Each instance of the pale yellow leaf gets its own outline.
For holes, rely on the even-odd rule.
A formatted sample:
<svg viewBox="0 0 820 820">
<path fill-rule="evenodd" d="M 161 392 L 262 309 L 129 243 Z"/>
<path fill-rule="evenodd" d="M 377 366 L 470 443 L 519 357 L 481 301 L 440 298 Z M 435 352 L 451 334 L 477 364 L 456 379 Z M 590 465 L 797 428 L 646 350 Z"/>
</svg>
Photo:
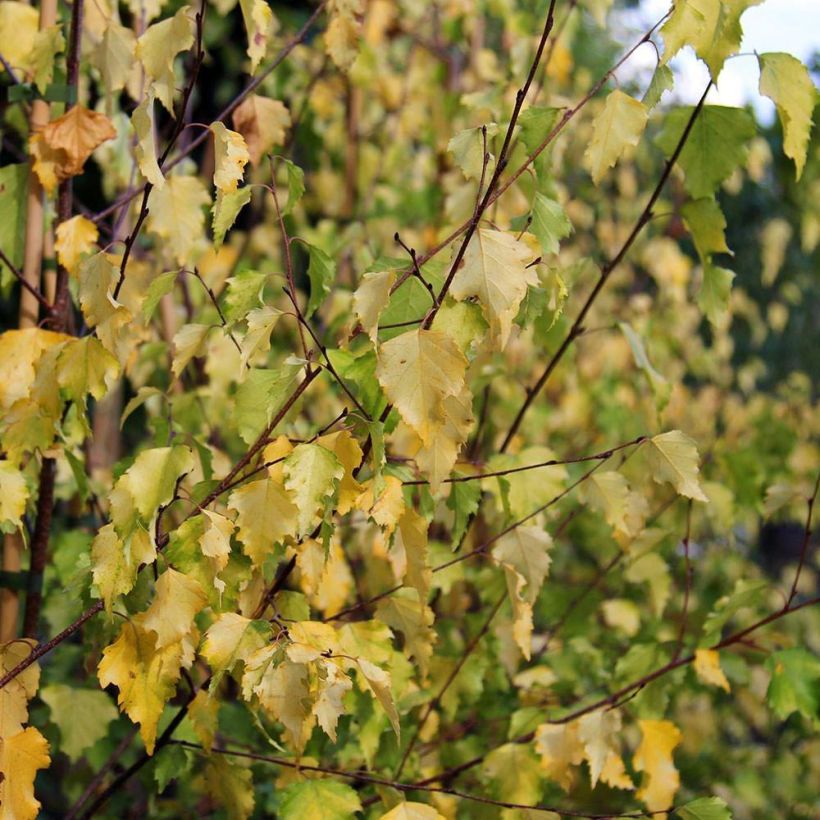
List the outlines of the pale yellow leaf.
<svg viewBox="0 0 820 820">
<path fill-rule="evenodd" d="M 506 232 L 485 228 L 481 228 L 475 232 L 468 245 L 461 265 L 453 278 L 450 293 L 458 301 L 477 296 L 494 337 L 499 341 L 501 348 L 506 346 L 514 319 L 529 286 L 536 286 L 539 281 L 536 269 L 532 264 L 538 256 L 532 245 Z"/>
<path fill-rule="evenodd" d="M 719 657 L 719 652 L 711 649 L 699 649 L 695 650 L 694 668 L 698 677 L 703 683 L 715 686 L 729 692 L 730 690 L 730 684 L 720 666 Z"/>
</svg>

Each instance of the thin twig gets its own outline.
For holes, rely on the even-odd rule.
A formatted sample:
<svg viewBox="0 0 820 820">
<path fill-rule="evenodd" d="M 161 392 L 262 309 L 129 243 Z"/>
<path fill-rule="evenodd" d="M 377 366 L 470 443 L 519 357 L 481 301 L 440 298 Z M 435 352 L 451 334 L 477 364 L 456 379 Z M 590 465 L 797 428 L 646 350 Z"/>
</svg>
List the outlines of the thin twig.
<svg viewBox="0 0 820 820">
<path fill-rule="evenodd" d="M 693 110 L 673 152 L 666 164 L 660 177 L 646 205 L 631 232 L 615 256 L 602 267 L 598 280 L 583 305 L 562 343 L 552 357 L 534 386 L 528 390 L 525 399 L 507 433 L 500 449 L 502 453 L 508 449 L 528 410 L 540 392 L 574 340 L 581 332 L 585 318 L 613 272 L 624 258 L 642 229 L 651 218 L 652 210 L 660 195 L 685 144 L 697 118 L 702 109 L 711 85 L 710 81 Z"/>
</svg>

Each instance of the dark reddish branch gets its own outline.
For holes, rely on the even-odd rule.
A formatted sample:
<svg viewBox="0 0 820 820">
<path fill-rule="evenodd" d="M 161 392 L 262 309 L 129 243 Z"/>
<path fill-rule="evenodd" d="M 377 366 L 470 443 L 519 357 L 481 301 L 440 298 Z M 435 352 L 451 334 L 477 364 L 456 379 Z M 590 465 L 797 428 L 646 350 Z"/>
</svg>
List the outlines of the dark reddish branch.
<svg viewBox="0 0 820 820">
<path fill-rule="evenodd" d="M 494 618 L 507 598 L 506 588 L 490 611 L 480 629 L 467 645 L 439 691 L 428 703 L 424 711 L 416 724 L 414 732 L 405 749 L 395 774 L 396 780 L 400 777 L 407 761 L 420 736 L 422 730 L 434 709 L 438 707 L 446 693 L 471 655 L 488 631 Z"/>
<path fill-rule="evenodd" d="M 523 85 L 517 92 L 514 106 L 501 150 L 493 173 L 484 195 L 474 212 L 467 226 L 466 232 L 437 298 L 437 302 L 425 318 L 422 327 L 427 330 L 431 327 L 439 308 L 448 292 L 456 273 L 461 265 L 468 246 L 484 213 L 493 201 L 493 195 L 509 159 L 509 151 L 515 127 L 528 92 L 540 64 L 543 53 L 554 24 L 554 11 L 557 0 L 550 0 L 547 16 L 540 40 L 527 77 Z"/>
<path fill-rule="evenodd" d="M 692 654 L 685 657 L 674 660 L 605 697 L 586 706 L 575 710 L 558 719 L 545 721 L 546 723 L 559 725 L 571 722 L 584 715 L 621 702 L 629 695 L 670 672 L 693 662 L 696 657 Z M 754 623 L 741 631 L 735 633 L 709 648 L 719 650 L 737 644 L 743 644 L 746 637 L 753 632 L 794 612 L 820 603 L 820 597 L 816 597 L 788 608 L 779 610 Z M 415 786 L 423 786 L 436 782 L 448 782 L 461 773 L 481 764 L 489 753 L 488 752 L 417 782 Z M 531 742 L 536 735 L 533 731 L 514 738 L 511 742 L 520 744 Z"/>
<path fill-rule="evenodd" d="M 785 608 L 788 609 L 797 594 L 800 577 L 805 563 L 812 533 L 812 521 L 814 504 L 818 495 L 820 488 L 820 472 L 818 474 L 811 497 L 807 500 L 808 508 L 804 531 L 804 535 L 798 565 Z"/>
<path fill-rule="evenodd" d="M 183 92 L 182 98 L 171 135 L 162 154 L 158 159 L 158 164 L 161 170 L 185 126 L 185 120 L 189 102 L 198 78 L 199 72 L 204 59 L 203 38 L 204 18 L 207 6 L 205 0 L 202 1 L 195 18 L 195 55 L 194 64 Z M 154 185 L 147 181 L 142 190 L 142 198 L 138 215 L 133 229 L 125 240 L 123 257 L 121 261 L 118 280 L 113 292 L 113 299 L 117 299 L 125 280 L 127 264 L 142 227 L 149 213 L 148 201 Z M 201 136 L 203 140 L 208 138 L 211 130 L 205 130 Z"/>
<path fill-rule="evenodd" d="M 692 112 L 673 153 L 665 165 L 657 184 L 633 229 L 616 255 L 602 267 L 599 277 L 593 289 L 587 298 L 561 345 L 552 357 L 534 386 L 528 389 L 526 397 L 505 437 L 500 449 L 502 453 L 506 452 L 531 405 L 542 389 L 574 340 L 582 331 L 584 322 L 589 311 L 614 271 L 623 260 L 643 228 L 653 217 L 653 209 L 684 147 L 696 120 L 702 109 L 711 86 L 710 81 Z"/>
<path fill-rule="evenodd" d="M 282 49 L 270 65 L 248 83 L 245 87 L 220 113 L 213 121 L 218 122 L 224 122 L 241 103 L 245 99 L 256 90 L 267 77 L 282 63 L 295 47 L 305 40 L 328 0 L 323 0 L 314 11 L 299 31 Z M 98 223 L 115 212 L 138 196 L 144 191 L 144 186 L 128 190 L 113 203 L 92 217 L 92 221 Z M 204 131 L 184 147 L 168 164 L 167 169 L 173 168 L 209 138 L 209 131 Z"/>
<path fill-rule="evenodd" d="M 271 422 L 235 466 L 203 500 L 189 518 L 201 509 L 212 503 L 251 461 L 260 450 L 268 443 L 272 431 L 288 412 L 307 387 L 319 374 L 321 370 L 315 370 L 300 383 Z M 47 642 L 36 647 L 29 656 L 18 664 L 0 679 L 0 690 L 41 657 L 47 654 L 78 631 L 88 620 L 104 609 L 103 601 L 99 601 L 83 613 L 71 624 Z M 169 539 L 167 533 L 164 533 L 158 546 L 160 550 L 166 546 Z"/>
<path fill-rule="evenodd" d="M 43 596 L 43 577 L 48 558 L 48 548 L 53 512 L 56 465 L 54 459 L 43 457 L 40 471 L 36 521 L 31 544 L 23 627 L 23 636 L 36 637 Z M 72 7 L 68 48 L 66 62 L 67 69 L 66 85 L 76 93 L 78 78 L 84 0 L 74 0 Z M 48 321 L 57 331 L 65 332 L 71 329 L 72 322 L 68 286 L 68 273 L 63 266 L 58 266 L 54 304 L 47 312 Z M 58 224 L 69 219 L 72 213 L 72 181 L 68 179 L 61 182 L 58 190 L 57 219 Z M 70 96 L 65 109 L 69 110 L 73 105 Z"/>
</svg>

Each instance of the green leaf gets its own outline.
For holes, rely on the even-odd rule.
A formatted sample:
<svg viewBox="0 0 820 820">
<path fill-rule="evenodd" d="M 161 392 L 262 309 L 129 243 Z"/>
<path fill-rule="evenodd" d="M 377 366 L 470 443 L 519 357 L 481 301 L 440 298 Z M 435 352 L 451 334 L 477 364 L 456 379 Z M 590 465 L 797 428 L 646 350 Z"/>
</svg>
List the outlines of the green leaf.
<svg viewBox="0 0 820 820">
<path fill-rule="evenodd" d="M 299 511 L 298 522 L 298 537 L 304 537 L 314 527 L 317 512 L 321 511 L 332 496 L 344 475 L 344 468 L 335 454 L 321 445 L 308 443 L 298 445 L 287 457 L 284 463 L 285 487 L 291 492 L 291 496 Z"/>
<path fill-rule="evenodd" d="M 732 253 L 728 247 L 725 240 L 726 219 L 717 201 L 711 197 L 688 201 L 681 207 L 681 214 L 691 234 L 696 248 L 701 259 L 705 264 L 713 253 Z"/>
<path fill-rule="evenodd" d="M 671 90 L 674 86 L 674 75 L 671 69 L 665 65 L 659 65 L 656 69 L 653 75 L 648 88 L 642 99 L 643 104 L 650 110 L 656 106 L 660 101 L 664 92 Z"/>
<path fill-rule="evenodd" d="M 226 233 L 233 225 L 239 213 L 245 205 L 250 202 L 252 194 L 252 186 L 244 186 L 228 193 L 218 189 L 212 212 L 212 225 L 215 247 L 219 248 L 223 244 Z"/>
<path fill-rule="evenodd" d="M 186 777 L 191 769 L 192 759 L 191 753 L 179 745 L 171 744 L 162 749 L 161 753 L 154 757 L 154 776 L 157 786 L 157 794 L 162 794 L 171 781 Z"/>
<path fill-rule="evenodd" d="M 547 137 L 556 125 L 561 109 L 533 106 L 523 111 L 518 120 L 518 124 L 521 130 L 520 135 L 525 147 L 529 153 L 533 153 Z"/>
<path fill-rule="evenodd" d="M 817 97 L 817 93 L 808 70 L 798 59 L 787 53 L 766 53 L 758 56 L 761 70 L 759 89 L 761 93 L 774 101 L 782 125 L 784 136 L 784 153 L 794 161 L 796 179 L 800 179 L 805 165 L 812 124 L 812 116 Z"/>
<path fill-rule="evenodd" d="M 243 270 L 227 280 L 225 302 L 223 311 L 229 323 L 233 323 L 244 319 L 250 310 L 259 306 L 261 302 L 262 291 L 267 280 L 267 275 L 253 270 Z"/>
<path fill-rule="evenodd" d="M 450 493 L 447 500 L 447 507 L 454 512 L 454 521 L 451 532 L 452 544 L 454 549 L 459 545 L 466 530 L 467 524 L 471 517 L 478 509 L 481 497 L 480 481 L 475 481 L 454 482 L 450 486 Z M 460 474 L 456 473 L 456 478 Z"/>
<path fill-rule="evenodd" d="M 766 665 L 771 674 L 771 678 L 766 695 L 768 704 L 780 719 L 787 719 L 795 710 L 811 721 L 816 721 L 820 716 L 820 659 L 803 648 L 793 648 L 774 653 L 766 660 Z"/>
<path fill-rule="evenodd" d="M 636 366 L 643 371 L 655 395 L 658 406 L 661 410 L 668 403 L 671 393 L 671 386 L 667 380 L 651 363 L 647 354 L 642 337 L 626 322 L 619 322 L 618 326 L 626 337 L 632 351 Z"/>
<path fill-rule="evenodd" d="M 756 130 L 753 116 L 745 109 L 711 105 L 702 108 L 694 123 L 677 161 L 685 174 L 685 187 L 694 198 L 711 197 L 717 189 L 745 159 L 747 142 L 754 136 Z M 657 144 L 668 158 L 672 156 L 694 110 L 691 106 L 673 109 L 665 119 L 662 129 L 656 139 Z"/>
<path fill-rule="evenodd" d="M 705 620 L 703 628 L 703 634 L 699 642 L 699 647 L 710 647 L 720 641 L 722 630 L 726 623 L 740 610 L 765 601 L 765 591 L 768 585 L 766 581 L 747 581 L 740 579 L 736 584 L 731 594 L 720 598 Z"/>
<path fill-rule="evenodd" d="M 285 820 L 348 820 L 356 813 L 362 810 L 361 802 L 356 792 L 348 785 L 329 779 L 316 779 L 293 783 L 282 791 L 280 799 L 278 816 Z"/>
<path fill-rule="evenodd" d="M 446 148 L 453 156 L 458 166 L 466 178 L 479 180 L 484 167 L 485 137 L 482 131 L 482 126 L 461 131 L 451 138 Z M 486 130 L 486 150 L 489 155 L 488 166 L 485 173 L 491 174 L 494 163 L 494 157 L 489 151 L 490 140 L 498 131 L 497 123 L 489 123 L 484 126 Z"/>
<path fill-rule="evenodd" d="M 271 421 L 287 395 L 301 369 L 300 365 L 284 365 L 276 370 L 251 369 L 238 388 L 235 397 L 235 408 L 234 417 L 240 437 L 248 444 L 252 444 Z"/>
<path fill-rule="evenodd" d="M 64 684 L 53 684 L 43 688 L 39 693 L 40 698 L 47 704 L 51 712 L 51 720 L 59 727 L 61 739 L 60 748 L 72 761 L 76 761 L 84 751 L 106 736 L 111 722 L 117 718 L 118 711 L 114 703 L 106 693 L 100 690 L 74 688 Z"/>
<path fill-rule="evenodd" d="M 704 798 L 699 798 L 684 805 L 676 809 L 674 813 L 685 820 L 731 820 L 732 816 L 725 801 L 718 797 L 708 797 Z"/>
<path fill-rule="evenodd" d="M 309 262 L 307 273 L 310 283 L 310 294 L 305 314 L 306 318 L 310 317 L 321 305 L 329 293 L 336 276 L 336 268 L 335 261 L 319 247 L 308 244 Z"/>
<path fill-rule="evenodd" d="M 154 312 L 162 297 L 172 291 L 178 275 L 178 271 L 168 271 L 157 276 L 151 281 L 146 290 L 141 309 L 142 316 L 147 322 L 152 317 Z"/>
<path fill-rule="evenodd" d="M 562 206 L 557 202 L 550 199 L 541 193 L 537 192 L 533 204 L 531 229 L 539 241 L 544 254 L 556 254 L 559 250 L 559 241 L 572 233 L 573 227 Z"/>
<path fill-rule="evenodd" d="M 728 308 L 732 282 L 735 277 L 734 273 L 727 269 L 709 264 L 704 267 L 703 277 L 697 298 L 698 306 L 713 326 L 719 326 L 722 318 L 726 313 Z"/>
<path fill-rule="evenodd" d="M 285 216 L 289 214 L 303 195 L 305 191 L 304 176 L 304 170 L 291 161 L 282 157 L 278 157 L 277 163 L 282 165 L 286 170 L 288 197 L 287 201 L 282 207 L 282 215 Z"/>
</svg>

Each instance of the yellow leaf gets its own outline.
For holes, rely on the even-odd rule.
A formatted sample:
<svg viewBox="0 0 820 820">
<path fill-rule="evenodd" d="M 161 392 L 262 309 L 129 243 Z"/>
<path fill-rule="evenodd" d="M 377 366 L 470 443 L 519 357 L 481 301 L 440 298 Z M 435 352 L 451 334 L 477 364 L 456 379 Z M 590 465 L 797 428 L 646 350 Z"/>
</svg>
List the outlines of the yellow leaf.
<svg viewBox="0 0 820 820">
<path fill-rule="evenodd" d="M 422 606 L 426 603 L 432 579 L 432 571 L 429 566 L 427 558 L 427 540 L 428 523 L 426 519 L 412 508 L 407 508 L 399 520 L 394 546 L 400 556 L 399 562 L 403 569 L 401 574 L 406 583 L 417 590 Z"/>
<path fill-rule="evenodd" d="M 377 377 L 388 398 L 395 405 L 405 422 L 418 436 L 426 447 L 432 443 L 434 435 L 446 422 L 444 402 L 447 397 L 459 394 L 464 384 L 467 361 L 452 339 L 443 332 L 419 329 L 404 333 L 381 345 L 378 358 Z"/>
<path fill-rule="evenodd" d="M 80 258 L 91 251 L 98 238 L 98 230 L 95 224 L 83 216 L 78 215 L 59 224 L 56 229 L 55 248 L 57 254 L 58 262 L 70 273 L 75 274 Z"/>
<path fill-rule="evenodd" d="M 594 121 L 592 139 L 584 155 L 585 165 L 591 174 L 594 184 L 598 185 L 608 169 L 614 166 L 627 148 L 637 146 L 648 120 L 648 112 L 644 104 L 617 89 L 609 93 L 603 108 Z"/>
<path fill-rule="evenodd" d="M 659 483 L 668 482 L 673 485 L 679 494 L 698 501 L 709 502 L 698 481 L 698 452 L 693 440 L 680 431 L 676 430 L 657 435 L 650 439 L 649 456 L 654 480 Z"/>
<path fill-rule="evenodd" d="M 194 324 L 186 324 L 178 330 L 173 339 L 174 354 L 172 364 L 172 372 L 175 378 L 179 378 L 186 366 L 193 358 L 201 355 L 209 333 L 212 329 L 212 325 Z"/>
<path fill-rule="evenodd" d="M 0 40 L 3 56 L 13 69 L 27 70 L 30 64 L 29 60 L 39 28 L 39 15 L 36 7 L 16 0 L 4 0 L 0 5 Z"/>
<path fill-rule="evenodd" d="M 605 623 L 610 627 L 621 629 L 628 637 L 633 637 L 640 630 L 640 609 L 634 602 L 627 599 L 612 598 L 603 602 L 601 607 Z"/>
<path fill-rule="evenodd" d="M 382 272 L 368 272 L 363 275 L 359 285 L 353 296 L 353 309 L 360 323 L 369 336 L 374 345 L 378 344 L 377 336 L 379 317 L 389 302 L 390 292 L 396 278 L 396 274 L 393 270 Z"/>
<path fill-rule="evenodd" d="M 227 129 L 222 122 L 217 121 L 211 124 L 210 129 L 214 135 L 215 146 L 214 173 L 214 184 L 217 189 L 223 192 L 228 193 L 236 190 L 239 182 L 243 179 L 244 169 L 249 160 L 248 146 L 240 133 Z"/>
<path fill-rule="evenodd" d="M 96 68 L 100 71 L 104 91 L 109 96 L 123 89 L 128 81 L 135 59 L 136 37 L 132 30 L 119 24 L 116 20 L 110 19 L 107 24 L 104 32 L 97 46 L 91 54 L 91 59 Z"/>
<path fill-rule="evenodd" d="M 0 459 L 0 525 L 10 526 L 18 528 L 25 510 L 29 494 L 24 475 L 14 464 L 4 459 Z"/>
<path fill-rule="evenodd" d="M 317 444 L 305 443 L 297 446 L 292 453 L 287 456 L 284 463 L 285 486 L 299 511 L 296 536 L 302 537 L 308 534 L 317 522 L 317 513 L 321 514 L 325 505 L 330 499 L 344 474 L 344 469 L 333 452 Z"/>
<path fill-rule="evenodd" d="M 664 720 L 640 720 L 639 724 L 643 737 L 633 759 L 634 770 L 645 773 L 637 797 L 652 811 L 663 811 L 671 808 L 674 796 L 680 786 L 680 778 L 672 757 L 673 750 L 681 742 L 681 732 L 672 722 Z"/>
<path fill-rule="evenodd" d="M 261 480 L 250 482 L 231 493 L 228 500 L 228 507 L 237 511 L 238 539 L 255 566 L 261 567 L 268 555 L 272 554 L 274 545 L 290 535 L 294 535 L 297 527 L 299 511 L 291 500 L 282 484 L 270 478 L 265 478 Z"/>
<path fill-rule="evenodd" d="M 84 402 L 88 393 L 98 400 L 104 397 L 115 384 L 120 372 L 120 366 L 117 360 L 106 350 L 98 339 L 91 335 L 74 339 L 66 343 L 59 355 L 57 377 L 60 386 L 73 401 Z"/>
<path fill-rule="evenodd" d="M 37 328 L 28 328 L 20 330 L 10 330 L 0 334 L 0 407 L 7 410 L 20 399 L 28 397 L 35 381 L 37 364 L 45 351 L 70 339 L 67 335 Z"/>
<path fill-rule="evenodd" d="M 429 607 L 418 599 L 418 593 L 414 590 L 402 590 L 380 601 L 377 606 L 376 617 L 385 624 L 402 632 L 405 640 L 405 651 L 418 662 L 422 677 L 426 677 L 433 651 L 433 645 L 436 640 L 436 634 L 432 627 L 434 620 L 434 613 Z"/>
<path fill-rule="evenodd" d="M 156 647 L 156 633 L 145 628 L 144 615 L 137 615 L 122 625 L 119 636 L 114 643 L 104 649 L 98 670 L 98 678 L 102 686 L 115 685 L 119 689 L 118 704 L 132 721 L 140 724 L 140 733 L 149 755 L 153 753 L 158 723 L 166 702 L 173 696 L 183 666 L 190 666 L 193 660 L 193 650 L 182 642 L 177 642 L 162 648 Z"/>
<path fill-rule="evenodd" d="M 121 541 L 112 522 L 102 527 L 97 533 L 91 545 L 91 556 L 93 580 L 105 603 L 106 611 L 111 613 L 114 599 L 121 594 L 127 594 L 133 588 L 140 565 L 152 563 L 156 557 L 156 551 L 149 534 L 142 530 L 138 530 L 125 541 Z"/>
<path fill-rule="evenodd" d="M 393 476 L 384 476 L 384 487 L 380 495 L 374 504 L 373 493 L 374 488 L 372 480 L 366 483 L 366 488 L 356 503 L 356 507 L 369 514 L 370 518 L 384 530 L 387 536 L 392 534 L 405 508 L 405 504 L 401 480 Z"/>
<path fill-rule="evenodd" d="M 0 739 L 14 735 L 23 730 L 23 725 L 28 721 L 28 702 L 37 692 L 40 676 L 39 664 L 33 663 L 19 674 L 0 690 Z M 29 656 L 34 647 L 34 641 L 30 639 L 22 639 L 0 644 L 0 676 L 4 676 Z"/>
<path fill-rule="evenodd" d="M 385 712 L 398 739 L 400 739 L 400 721 L 391 690 L 391 678 L 389 673 L 365 658 L 357 657 L 356 662 L 372 694 L 378 700 Z"/>
<path fill-rule="evenodd" d="M 255 165 L 276 146 L 284 144 L 286 130 L 291 124 L 290 114 L 284 104 L 279 101 L 253 94 L 241 102 L 232 114 L 232 122 L 235 129 L 244 137 L 251 162 Z"/>
<path fill-rule="evenodd" d="M 617 734 L 622 726 L 620 712 L 599 710 L 583 716 L 578 721 L 578 736 L 584 747 L 584 755 L 589 765 L 591 782 L 593 789 L 600 778 L 612 786 L 629 789 L 634 787 L 624 770 L 624 765 L 619 753 L 617 742 Z"/>
<path fill-rule="evenodd" d="M 339 719 L 344 713 L 343 699 L 345 695 L 352 687 L 352 683 L 348 676 L 332 661 L 319 661 L 319 679 L 316 700 L 313 706 L 313 712 L 319 725 L 332 741 L 337 742 L 336 729 Z"/>
<path fill-rule="evenodd" d="M 698 649 L 695 651 L 694 668 L 698 677 L 703 683 L 716 686 L 723 689 L 728 693 L 730 690 L 730 684 L 720 666 L 719 659 L 719 651 L 708 649 Z"/>
<path fill-rule="evenodd" d="M 576 722 L 561 724 L 542 724 L 536 729 L 535 736 L 536 749 L 541 758 L 541 762 L 547 777 L 557 783 L 566 792 L 573 786 L 574 774 L 572 767 L 580 765 L 584 758 L 584 748 L 578 735 L 578 726 Z"/>
<path fill-rule="evenodd" d="M 483 774 L 497 783 L 506 800 L 517 803 L 530 804 L 539 802 L 542 791 L 543 772 L 529 745 L 510 742 L 492 750 L 485 759 L 482 769 Z"/>
<path fill-rule="evenodd" d="M 603 514 L 607 523 L 615 529 L 629 535 L 629 529 L 626 524 L 627 508 L 629 493 L 629 486 L 626 479 L 616 471 L 598 471 L 590 476 L 584 487 L 585 496 L 590 505 Z"/>
<path fill-rule="evenodd" d="M 269 39 L 273 33 L 276 23 L 272 10 L 265 0 L 239 0 L 241 10 L 247 33 L 248 41 L 247 53 L 251 63 L 250 73 L 254 74 L 266 52 Z"/>
<path fill-rule="evenodd" d="M 782 125 L 784 134 L 783 152 L 795 162 L 796 179 L 800 178 L 805 165 L 812 125 L 812 116 L 817 96 L 816 90 L 808 70 L 798 59 L 787 53 L 768 53 L 759 55 L 761 71 L 759 86 L 760 93 L 770 98 L 775 102 Z"/>
<path fill-rule="evenodd" d="M 229 820 L 247 820 L 253 812 L 255 803 L 253 783 L 251 770 L 240 765 L 221 755 L 214 755 L 206 760 L 202 773 L 201 780 L 204 790 L 218 805 L 223 807 Z"/>
<path fill-rule="evenodd" d="M 271 630 L 269 625 L 261 621 L 254 621 L 235 613 L 228 612 L 220 614 L 214 624 L 207 630 L 200 654 L 210 665 L 216 674 L 215 683 L 221 674 L 232 671 L 237 663 L 246 661 L 255 652 L 266 645 Z"/>
<path fill-rule="evenodd" d="M 152 91 L 148 91 L 132 114 L 131 120 L 136 136 L 136 143 L 134 147 L 135 155 L 140 172 L 157 189 L 161 189 L 165 184 L 165 178 L 158 164 L 154 116 L 154 107 L 155 97 Z"/>
<path fill-rule="evenodd" d="M 195 580 L 169 567 L 159 578 L 156 585 L 156 594 L 149 608 L 146 612 L 143 623 L 145 629 L 154 631 L 157 635 L 156 649 L 161 649 L 180 640 L 191 632 L 194 625 L 194 616 L 207 604 L 207 597 L 199 583 Z"/>
<path fill-rule="evenodd" d="M 514 319 L 529 286 L 536 286 L 539 281 L 535 266 L 530 265 L 538 257 L 530 245 L 509 233 L 481 227 L 471 238 L 460 267 L 453 279 L 450 292 L 455 299 L 462 301 L 471 297 L 477 297 L 492 334 L 500 343 L 501 349 L 506 346 Z"/>
<path fill-rule="evenodd" d="M 508 591 L 513 611 L 513 636 L 523 656 L 529 661 L 531 654 L 531 639 L 533 627 L 532 606 L 536 599 L 549 569 L 551 560 L 548 551 L 553 544 L 549 535 L 539 527 L 531 526 L 517 528 L 503 537 L 493 550 L 493 557 L 504 568 Z"/>
<path fill-rule="evenodd" d="M 235 527 L 231 520 L 217 513 L 207 510 L 202 510 L 205 517 L 205 527 L 199 543 L 203 554 L 214 560 L 216 572 L 223 570 L 228 562 L 231 550 L 230 539 Z"/>
<path fill-rule="evenodd" d="M 241 342 L 242 358 L 242 368 L 247 368 L 251 360 L 256 354 L 267 352 L 270 348 L 270 336 L 282 312 L 275 308 L 267 305 L 250 311 L 246 318 L 248 330 Z"/>
<path fill-rule="evenodd" d="M 336 66 L 346 73 L 355 61 L 358 55 L 360 31 L 361 27 L 348 4 L 335 4 L 331 12 L 331 18 L 324 35 L 326 53 L 330 56 Z"/>
<path fill-rule="evenodd" d="M 147 221 L 148 229 L 161 238 L 165 240 L 177 263 L 182 267 L 187 263 L 197 243 L 204 238 L 205 214 L 203 208 L 210 205 L 210 198 L 201 180 L 193 176 L 173 175 L 166 180 L 165 186 L 153 188 L 149 197 L 149 215 Z"/>
<path fill-rule="evenodd" d="M 362 492 L 362 486 L 353 475 L 359 467 L 363 457 L 362 449 L 349 430 L 344 429 L 333 433 L 327 434 L 318 438 L 316 443 L 334 453 L 337 459 L 344 469 L 344 474 L 338 486 L 338 495 L 336 503 L 336 512 L 340 515 L 345 515 L 352 509 L 356 500 Z"/>
<path fill-rule="evenodd" d="M 432 493 L 437 493 L 441 484 L 450 473 L 458 458 L 461 447 L 467 439 L 473 424 L 472 405 L 472 394 L 465 384 L 458 395 L 444 397 L 442 404 L 443 424 L 434 431 L 431 441 L 426 445 L 418 438 L 418 450 L 413 454 L 419 470 L 427 476 Z"/>
<path fill-rule="evenodd" d="M 210 753 L 218 727 L 218 721 L 219 701 L 203 689 L 199 689 L 187 709 L 187 714 L 196 735 L 205 750 Z"/>
<path fill-rule="evenodd" d="M 89 327 L 98 326 L 114 315 L 117 305 L 112 296 L 114 284 L 118 276 L 118 271 L 107 254 L 103 253 L 98 253 L 80 262 L 79 268 L 79 299 L 82 312 Z"/>
<path fill-rule="evenodd" d="M 312 709 L 313 700 L 311 696 L 307 665 L 282 659 L 280 649 L 274 644 L 262 648 L 247 659 L 242 680 L 243 696 L 247 699 L 253 694 L 267 713 L 284 726 L 287 739 L 297 753 L 301 753 L 309 738 L 315 719 Z"/>
<path fill-rule="evenodd" d="M 49 744 L 35 727 L 28 727 L 22 731 L 9 736 L 0 737 L 0 816 L 5 820 L 32 820 L 36 818 L 41 804 L 34 796 L 34 782 L 37 771 L 48 767 L 50 763 Z"/>
<path fill-rule="evenodd" d="M 30 141 L 30 151 L 35 159 L 34 168 L 43 186 L 49 194 L 53 192 L 56 183 L 80 174 L 87 159 L 100 144 L 117 136 L 111 121 L 106 116 L 92 111 L 80 105 L 76 105 L 61 117 L 48 123 L 41 131 L 33 135 Z"/>
<path fill-rule="evenodd" d="M 184 6 L 172 17 L 149 26 L 137 41 L 135 53 L 137 59 L 142 63 L 157 98 L 171 115 L 173 114 L 174 76 L 174 61 L 177 54 L 190 48 L 194 41 L 194 29 L 193 12 L 190 7 Z"/>
</svg>

